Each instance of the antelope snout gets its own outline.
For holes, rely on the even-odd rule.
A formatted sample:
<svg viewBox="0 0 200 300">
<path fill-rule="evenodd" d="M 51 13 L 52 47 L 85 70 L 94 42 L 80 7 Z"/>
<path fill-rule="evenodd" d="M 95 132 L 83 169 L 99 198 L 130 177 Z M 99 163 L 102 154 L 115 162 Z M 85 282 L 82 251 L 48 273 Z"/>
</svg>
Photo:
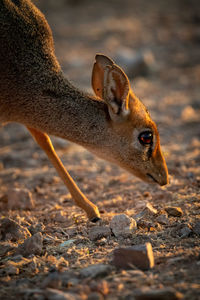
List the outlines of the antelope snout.
<svg viewBox="0 0 200 300">
<path fill-rule="evenodd" d="M 152 161 L 152 166 L 149 173 L 146 174 L 151 181 L 152 182 L 154 182 L 160 185 L 161 186 L 163 186 L 169 183 L 168 169 L 164 158 L 160 150 L 159 152 L 158 150 L 157 154 Z"/>
<path fill-rule="evenodd" d="M 165 159 L 160 148 L 161 147 L 158 147 L 156 153 L 154 157 L 153 163 L 155 168 L 154 170 L 155 174 L 155 178 L 160 186 L 163 186 L 169 183 L 168 169 L 166 163 Z M 153 173 L 152 175 L 154 176 Z"/>
<path fill-rule="evenodd" d="M 168 170 L 166 169 L 161 173 L 159 173 L 158 179 L 159 177 L 158 182 L 161 187 L 162 186 L 167 185 L 169 182 Z"/>
<path fill-rule="evenodd" d="M 163 186 L 169 183 L 168 174 L 167 168 L 166 170 L 165 170 L 161 173 L 162 172 L 157 173 L 151 172 L 146 174 L 148 178 L 148 181 L 152 183 L 156 183 L 160 185 L 161 186 Z"/>
<path fill-rule="evenodd" d="M 156 166 L 157 172 L 156 170 L 155 174 L 156 175 L 152 174 L 155 179 L 156 179 L 157 183 L 161 186 L 163 186 L 169 183 L 168 169 L 164 158 L 162 155 L 162 159 L 160 164 Z"/>
</svg>

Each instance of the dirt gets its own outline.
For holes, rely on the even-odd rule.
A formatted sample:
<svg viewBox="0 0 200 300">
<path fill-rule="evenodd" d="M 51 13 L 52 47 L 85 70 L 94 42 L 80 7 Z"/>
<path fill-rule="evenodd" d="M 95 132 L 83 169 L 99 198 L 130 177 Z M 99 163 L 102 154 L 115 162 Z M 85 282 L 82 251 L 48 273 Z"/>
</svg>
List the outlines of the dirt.
<svg viewBox="0 0 200 300">
<path fill-rule="evenodd" d="M 69 0 L 51 1 L 36 1 L 36 3 L 45 14 L 52 28 L 57 56 L 67 77 L 75 84 L 84 90 L 91 91 L 90 82 L 91 72 L 95 54 L 101 52 L 117 60 L 121 67 L 127 70 L 126 59 L 130 59 L 128 53 L 140 54 L 146 52 L 151 54 L 151 65 L 147 65 L 148 72 L 139 71 L 138 76 L 130 79 L 134 92 L 144 102 L 158 126 L 161 138 L 162 149 L 166 158 L 170 176 L 170 184 L 164 187 L 146 184 L 123 170 L 97 158 L 79 146 L 53 137 L 53 142 L 58 153 L 68 170 L 84 193 L 98 206 L 103 220 L 97 224 L 90 223 L 83 212 L 75 206 L 61 180 L 43 152 L 37 146 L 24 127 L 18 124 L 9 124 L 1 130 L 0 149 L 0 195 L 1 223 L 6 218 L 21 234 L 13 236 L 9 231 L 9 226 L 0 229 L 0 299 L 51 299 L 200 299 L 200 249 L 199 245 L 200 231 L 200 95 L 200 7 L 198 1 L 167 1 L 161 0 L 143 1 L 120 0 L 110 1 Z M 133 266 L 129 270 L 115 268 L 112 263 L 114 249 L 142 244 L 150 242 L 153 248 L 155 267 L 144 272 Z M 109 229 L 111 219 L 114 215 L 122 213 L 137 220 L 137 227 L 130 235 L 116 237 Z M 35 204 L 29 208 L 8 206 L 7 195 L 14 188 L 29 191 Z M 145 207 L 147 203 L 151 204 L 155 213 L 146 213 Z M 95 226 L 103 227 L 98 230 L 91 230 Z M 130 63 L 128 75 L 132 74 Z"/>
</svg>

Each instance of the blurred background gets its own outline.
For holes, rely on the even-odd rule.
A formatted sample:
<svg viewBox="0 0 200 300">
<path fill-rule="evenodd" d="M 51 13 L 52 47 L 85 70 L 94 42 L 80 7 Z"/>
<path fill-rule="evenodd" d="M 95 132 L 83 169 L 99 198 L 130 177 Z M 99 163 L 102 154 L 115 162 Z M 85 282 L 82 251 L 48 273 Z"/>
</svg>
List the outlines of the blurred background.
<svg viewBox="0 0 200 300">
<path fill-rule="evenodd" d="M 90 87 L 90 80 L 92 64 L 94 59 L 95 53 L 101 52 L 115 59 L 128 73 L 130 79 L 135 79 L 136 75 L 141 78 L 146 75 L 159 77 L 163 82 L 172 83 L 180 87 L 187 84 L 190 89 L 192 84 L 188 79 L 192 79 L 194 85 L 198 85 L 200 78 L 200 48 L 200 5 L 198 0 L 154 0 L 150 1 L 142 0 L 113 0 L 109 1 L 85 0 L 34 0 L 34 2 L 42 11 L 45 15 L 52 29 L 55 42 L 56 53 L 64 71 L 72 81 L 76 82 L 83 87 Z M 146 68 L 141 62 L 135 62 L 136 58 L 141 61 L 140 55 L 145 55 Z M 134 63 L 140 64 L 140 69 L 137 64 L 136 70 Z"/>
</svg>

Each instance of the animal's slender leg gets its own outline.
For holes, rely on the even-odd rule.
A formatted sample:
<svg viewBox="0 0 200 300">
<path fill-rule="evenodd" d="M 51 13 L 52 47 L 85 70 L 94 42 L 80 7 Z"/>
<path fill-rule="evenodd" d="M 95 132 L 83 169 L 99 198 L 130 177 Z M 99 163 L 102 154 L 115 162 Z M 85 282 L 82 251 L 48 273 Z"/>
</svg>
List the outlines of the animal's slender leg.
<svg viewBox="0 0 200 300">
<path fill-rule="evenodd" d="M 61 161 L 56 153 L 54 148 L 48 135 L 47 134 L 32 128 L 27 127 L 33 137 L 38 144 L 44 151 L 62 179 L 64 183 L 67 187 L 73 198 L 76 204 L 83 209 L 86 213 L 89 219 L 94 222 L 98 220 L 99 220 L 100 215 L 97 207 L 93 203 L 88 200 L 78 187 L 70 175 L 64 167 Z"/>
</svg>

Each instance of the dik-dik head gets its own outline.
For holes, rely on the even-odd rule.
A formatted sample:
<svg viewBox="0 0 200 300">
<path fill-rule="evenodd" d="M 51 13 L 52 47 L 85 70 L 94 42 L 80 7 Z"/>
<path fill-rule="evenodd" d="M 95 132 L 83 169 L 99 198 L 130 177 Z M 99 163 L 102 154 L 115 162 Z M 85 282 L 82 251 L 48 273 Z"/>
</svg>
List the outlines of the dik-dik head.
<svg viewBox="0 0 200 300">
<path fill-rule="evenodd" d="M 159 134 L 156 126 L 144 105 L 134 94 L 130 87 L 129 81 L 126 75 L 121 68 L 114 63 L 111 59 L 103 55 L 96 55 L 96 61 L 93 68 L 92 79 L 92 86 L 96 96 L 104 100 L 107 104 L 110 121 L 110 125 L 115 133 L 116 140 L 113 146 L 113 152 L 109 155 L 113 155 L 115 163 L 147 182 L 152 183 L 157 183 L 160 185 L 164 185 L 168 183 L 168 172 L 164 157 L 161 152 Z"/>
</svg>

